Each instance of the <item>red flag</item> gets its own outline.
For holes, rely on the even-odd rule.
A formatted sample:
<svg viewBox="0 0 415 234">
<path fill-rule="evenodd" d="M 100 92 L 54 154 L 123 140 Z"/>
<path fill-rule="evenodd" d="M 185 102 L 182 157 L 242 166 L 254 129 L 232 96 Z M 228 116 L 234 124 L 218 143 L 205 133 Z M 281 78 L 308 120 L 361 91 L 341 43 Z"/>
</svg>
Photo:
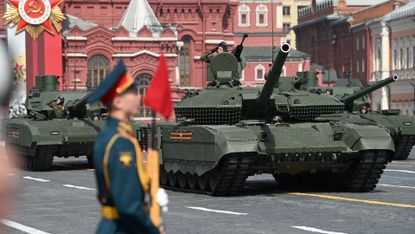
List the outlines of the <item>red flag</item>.
<svg viewBox="0 0 415 234">
<path fill-rule="evenodd" d="M 145 96 L 143 102 L 146 106 L 150 107 L 153 111 L 162 115 L 165 119 L 169 119 L 171 115 L 172 111 L 172 102 L 170 85 L 168 79 L 168 72 L 167 68 L 166 59 L 162 53 L 159 60 L 159 66 L 152 79 L 148 88 Z"/>
</svg>

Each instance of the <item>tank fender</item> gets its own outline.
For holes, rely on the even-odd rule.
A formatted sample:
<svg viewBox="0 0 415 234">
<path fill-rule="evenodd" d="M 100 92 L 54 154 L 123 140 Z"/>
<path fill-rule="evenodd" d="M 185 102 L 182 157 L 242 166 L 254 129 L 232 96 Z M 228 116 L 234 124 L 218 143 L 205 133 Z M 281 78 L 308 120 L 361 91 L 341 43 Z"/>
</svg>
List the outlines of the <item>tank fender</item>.
<svg viewBox="0 0 415 234">
<path fill-rule="evenodd" d="M 349 147 L 354 151 L 371 150 L 386 150 L 393 151 L 395 150 L 393 141 L 388 130 L 380 126 L 372 125 L 365 125 L 365 126 L 353 124 L 345 124 L 345 133 L 344 140 Z"/>
<path fill-rule="evenodd" d="M 163 133 L 164 143 L 162 146 L 162 160 L 166 170 L 175 172 L 179 170 L 188 173 L 200 175 L 214 168 L 224 156 L 232 154 L 253 154 L 257 154 L 258 150 L 257 136 L 249 129 L 234 126 L 224 125 L 210 125 L 208 126 L 195 126 L 177 131 L 167 130 L 167 134 Z M 186 137 L 186 133 L 190 135 L 191 131 L 191 140 L 178 143 L 171 140 L 172 133 L 179 135 L 182 133 L 182 138 Z M 166 135 L 170 135 L 170 139 L 165 139 Z"/>
</svg>

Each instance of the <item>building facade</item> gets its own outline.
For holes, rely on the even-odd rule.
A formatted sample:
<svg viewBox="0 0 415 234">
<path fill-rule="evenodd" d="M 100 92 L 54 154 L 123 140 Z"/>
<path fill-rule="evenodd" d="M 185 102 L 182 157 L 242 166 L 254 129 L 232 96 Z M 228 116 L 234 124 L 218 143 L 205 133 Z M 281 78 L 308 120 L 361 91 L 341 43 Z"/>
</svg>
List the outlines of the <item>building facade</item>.
<svg viewBox="0 0 415 234">
<path fill-rule="evenodd" d="M 369 23 L 368 24 L 371 31 L 371 37 L 372 51 L 371 56 L 373 60 L 372 79 L 374 81 L 396 74 L 399 76 L 399 80 L 391 84 L 388 89 L 381 90 L 376 92 L 372 95 L 373 103 L 378 106 L 390 106 L 390 108 L 400 109 L 402 114 L 410 115 L 414 115 L 415 89 L 415 2 L 413 0 L 402 6 L 396 5 L 394 10 L 382 17 Z M 390 96 L 390 100 L 384 97 Z"/>
<path fill-rule="evenodd" d="M 295 31 L 290 29 L 298 24 L 298 11 L 302 9 L 311 5 L 312 0 L 283 0 L 282 13 L 283 20 L 283 24 L 282 27 L 284 32 L 287 33 L 286 40 L 292 47 L 296 48 L 296 36 Z"/>
<path fill-rule="evenodd" d="M 240 43 L 243 33 L 250 33 L 244 44 L 247 51 L 254 51 L 254 53 L 248 54 L 247 66 L 243 74 L 243 85 L 256 85 L 264 82 L 260 72 L 266 73 L 272 60 L 273 50 L 273 43 L 277 48 L 282 41 L 286 41 L 286 34 L 282 30 L 282 1 L 262 1 L 206 0 L 202 1 L 172 0 L 102 0 L 98 1 L 66 0 L 61 6 L 67 18 L 63 23 L 63 90 L 86 89 L 88 85 L 94 87 L 104 78 L 106 74 L 115 64 L 117 60 L 122 58 L 126 63 L 130 72 L 140 83 L 140 92 L 144 94 L 158 63 L 158 59 L 161 53 L 166 55 L 170 81 L 174 100 L 179 101 L 184 89 L 199 89 L 205 87 L 206 81 L 205 63 L 199 59 L 202 53 L 215 47 L 222 41 L 227 42 L 230 50 Z M 293 52 L 295 56 L 288 60 L 293 64 L 285 67 L 285 75 L 295 75 L 299 67 L 303 70 L 308 69 L 310 60 L 307 54 Z M 263 57 L 256 56 L 254 48 L 259 46 L 266 47 Z M 5 26 L 0 25 L 0 37 L 5 38 Z M 4 6 L 0 10 L 0 15 L 4 15 Z M 142 116 L 149 114 L 143 109 Z"/>
</svg>

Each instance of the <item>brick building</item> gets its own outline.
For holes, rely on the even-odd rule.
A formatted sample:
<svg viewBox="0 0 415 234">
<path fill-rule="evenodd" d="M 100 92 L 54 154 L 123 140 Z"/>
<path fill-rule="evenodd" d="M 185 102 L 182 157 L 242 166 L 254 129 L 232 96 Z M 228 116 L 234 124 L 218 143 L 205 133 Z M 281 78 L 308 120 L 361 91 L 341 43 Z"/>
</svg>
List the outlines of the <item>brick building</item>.
<svg viewBox="0 0 415 234">
<path fill-rule="evenodd" d="M 373 60 L 372 73 L 372 82 L 396 74 L 399 76 L 399 80 L 391 84 L 388 89 L 384 89 L 373 93 L 372 97 L 372 101 L 376 108 L 383 108 L 387 106 L 401 110 L 401 113 L 408 115 L 414 115 L 415 89 L 415 5 L 415 1 L 413 0 L 404 5 L 396 4 L 394 10 L 382 17 L 367 23 L 371 33 L 371 40 L 372 48 L 371 56 Z"/>
<path fill-rule="evenodd" d="M 262 78 L 257 76 L 266 73 L 272 57 L 272 40 L 277 47 L 286 38 L 286 34 L 282 31 L 282 5 L 281 1 L 211 0 L 196 1 L 180 0 L 102 0 L 98 1 L 82 0 L 67 0 L 62 3 L 62 8 L 67 17 L 63 24 L 63 90 L 85 89 L 87 83 L 92 86 L 97 85 L 105 76 L 118 59 L 123 58 L 132 74 L 141 84 L 143 94 L 157 66 L 158 58 L 162 52 L 166 55 L 171 85 L 174 92 L 175 101 L 179 100 L 183 89 L 203 88 L 206 83 L 205 63 L 198 59 L 205 50 L 214 48 L 221 41 L 226 41 L 231 49 L 240 42 L 241 35 L 247 31 L 250 35 L 245 44 L 246 50 L 250 52 L 247 66 L 243 74 L 243 85 L 253 85 L 264 82 Z M 295 75 L 298 69 L 304 70 L 309 68 L 309 56 L 303 53 L 298 53 L 293 50 L 291 64 L 285 68 L 285 75 Z M 2 23 L 0 27 L 0 37 L 5 38 L 5 27 Z M 261 50 L 261 57 L 254 48 L 259 46 L 263 47 L 265 51 Z M 4 15 L 4 1 L 1 1 L 0 15 Z M 148 115 L 144 110 L 142 116 Z"/>
<path fill-rule="evenodd" d="M 372 109 L 398 108 L 404 110 L 404 114 L 413 114 L 409 109 L 409 104 L 413 109 L 413 90 L 406 80 L 402 82 L 402 78 L 407 79 L 414 76 L 412 61 L 412 47 L 415 42 L 413 29 L 414 25 L 410 17 L 414 15 L 409 5 L 415 4 L 411 1 L 407 4 L 408 0 L 384 0 L 364 1 L 342 0 L 337 1 L 331 0 L 320 1 L 314 0 L 310 7 L 299 10 L 299 24 L 293 28 L 297 33 L 297 48 L 312 55 L 312 63 L 323 65 L 323 69 L 334 69 L 338 78 L 344 78 L 350 75 L 361 79 L 362 83 L 366 85 L 372 82 L 389 77 L 392 73 L 396 73 L 402 77 L 400 81 L 390 85 L 386 88 L 380 89 L 372 94 Z M 404 82 L 408 85 L 399 85 Z M 408 99 L 411 95 L 410 105 Z M 390 95 L 391 100 L 387 100 Z"/>
</svg>

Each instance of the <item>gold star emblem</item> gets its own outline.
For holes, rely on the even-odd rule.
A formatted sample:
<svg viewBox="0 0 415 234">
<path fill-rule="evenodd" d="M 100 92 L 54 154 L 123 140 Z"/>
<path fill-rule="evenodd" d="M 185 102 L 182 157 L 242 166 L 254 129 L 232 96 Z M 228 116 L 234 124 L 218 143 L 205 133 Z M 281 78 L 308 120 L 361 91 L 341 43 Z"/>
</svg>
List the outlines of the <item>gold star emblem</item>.
<svg viewBox="0 0 415 234">
<path fill-rule="evenodd" d="M 123 152 L 122 154 L 121 152 L 119 159 L 123 166 L 128 167 L 130 166 L 133 160 L 132 154 L 129 152 Z"/>
<path fill-rule="evenodd" d="M 21 32 L 21 31 L 25 30 L 35 39 L 45 30 L 54 35 L 54 31 L 52 28 L 52 24 L 55 28 L 55 31 L 59 33 L 61 31 L 62 27 L 60 23 L 65 17 L 60 9 L 59 5 L 64 0 L 8 0 L 9 5 L 9 9 L 5 13 L 3 17 L 6 24 L 17 24 L 16 34 Z"/>
</svg>

